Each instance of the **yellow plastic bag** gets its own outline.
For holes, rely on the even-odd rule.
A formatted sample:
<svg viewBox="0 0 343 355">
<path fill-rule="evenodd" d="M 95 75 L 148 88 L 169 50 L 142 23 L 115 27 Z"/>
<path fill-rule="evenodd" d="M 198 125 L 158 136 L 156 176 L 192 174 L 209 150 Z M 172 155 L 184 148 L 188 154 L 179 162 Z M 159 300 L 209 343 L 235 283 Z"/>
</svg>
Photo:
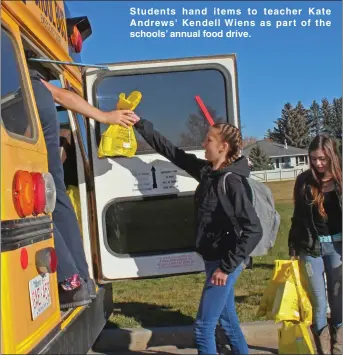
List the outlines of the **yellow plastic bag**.
<svg viewBox="0 0 343 355">
<path fill-rule="evenodd" d="M 281 269 L 277 275 L 278 286 L 276 290 L 275 296 L 271 313 L 271 316 L 275 321 L 277 323 L 281 321 L 300 321 L 299 300 L 295 282 L 293 275 L 292 261 L 284 261 L 282 264 Z"/>
<path fill-rule="evenodd" d="M 82 235 L 82 221 L 81 212 L 80 199 L 79 188 L 75 186 L 71 185 L 68 185 L 66 192 L 70 199 L 73 207 L 74 208 L 77 219 L 78 222 L 81 235 Z"/>
<path fill-rule="evenodd" d="M 267 319 L 271 320 L 275 320 L 275 315 L 279 308 L 275 301 L 277 297 L 279 303 L 280 302 L 280 298 L 285 290 L 285 286 L 286 282 L 291 276 L 290 271 L 290 267 L 291 261 L 285 260 L 275 260 L 274 262 L 275 264 L 272 277 L 263 295 L 257 314 L 259 317 L 266 316 Z M 299 320 L 299 316 L 296 314 L 291 317 L 295 320 Z M 287 285 L 287 291 L 291 288 L 292 290 L 292 285 Z"/>
<path fill-rule="evenodd" d="M 314 354 L 314 350 L 309 331 L 308 327 L 303 323 L 296 323 L 292 322 L 284 321 L 282 327 L 278 331 L 279 335 L 278 342 L 278 354 Z"/>
<path fill-rule="evenodd" d="M 135 136 L 134 131 L 132 127 L 126 128 L 119 125 L 110 125 L 103 133 L 101 139 L 98 150 L 98 157 L 103 157 L 107 156 L 111 157 L 116 156 L 120 156 L 131 157 L 135 155 L 137 148 L 137 142 Z M 117 110 L 129 110 L 133 111 L 141 101 L 142 95 L 139 91 L 133 91 L 126 99 L 124 93 L 119 94 L 119 100 L 117 104 Z"/>
<path fill-rule="evenodd" d="M 303 286 L 300 275 L 299 262 L 298 260 L 294 260 L 292 263 L 292 270 L 293 278 L 295 283 L 298 296 L 298 301 L 300 317 L 300 321 L 307 326 L 312 324 L 312 306 L 309 299 L 308 295 Z"/>
<path fill-rule="evenodd" d="M 263 295 L 257 314 L 260 317 L 265 315 L 267 319 L 274 320 L 276 323 L 282 321 L 300 321 L 307 325 L 311 324 L 312 320 L 312 308 L 310 302 L 301 282 L 298 260 L 276 260 L 273 275 Z"/>
</svg>

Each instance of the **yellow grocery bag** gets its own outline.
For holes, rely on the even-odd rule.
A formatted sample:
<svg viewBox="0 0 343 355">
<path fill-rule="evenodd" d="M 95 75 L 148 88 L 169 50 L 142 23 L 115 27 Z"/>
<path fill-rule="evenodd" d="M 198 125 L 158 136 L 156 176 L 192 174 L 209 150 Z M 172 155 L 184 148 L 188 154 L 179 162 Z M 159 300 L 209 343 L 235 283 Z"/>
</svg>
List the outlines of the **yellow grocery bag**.
<svg viewBox="0 0 343 355">
<path fill-rule="evenodd" d="M 276 260 L 273 275 L 263 295 L 257 314 L 260 317 L 265 315 L 267 319 L 274 320 L 276 323 L 282 321 L 300 321 L 307 325 L 311 324 L 312 320 L 312 308 L 310 302 L 301 282 L 298 260 Z"/>
<path fill-rule="evenodd" d="M 278 339 L 278 354 L 314 354 L 314 349 L 311 340 L 308 326 L 303 323 L 284 321 L 281 328 L 278 331 L 279 338 Z"/>
<path fill-rule="evenodd" d="M 137 148 L 137 143 L 133 128 L 132 126 L 128 128 L 123 127 L 119 125 L 110 125 L 103 133 L 101 139 L 98 150 L 98 157 L 102 157 L 109 156 L 109 157 L 120 156 L 131 157 L 135 155 Z M 141 100 L 142 94 L 138 91 L 133 91 L 126 99 L 124 93 L 119 94 L 119 100 L 117 104 L 117 110 L 129 110 L 133 111 L 137 107 Z"/>
<path fill-rule="evenodd" d="M 283 320 L 290 320 L 299 321 L 300 317 L 298 303 L 298 298 L 295 285 L 293 278 L 291 266 L 292 261 L 284 260 L 276 260 L 273 275 L 263 295 L 258 312 L 258 316 L 266 316 L 267 319 L 275 320 L 275 322 L 279 322 Z"/>
<path fill-rule="evenodd" d="M 82 221 L 81 212 L 80 199 L 79 188 L 75 186 L 71 185 L 68 185 L 66 192 L 70 199 L 73 207 L 74 208 L 77 219 L 78 222 L 81 235 L 82 235 Z"/>
<path fill-rule="evenodd" d="M 312 323 L 312 306 L 309 299 L 307 292 L 305 290 L 301 281 L 300 271 L 299 266 L 299 261 L 297 260 L 293 260 L 292 263 L 292 270 L 293 278 L 295 283 L 298 296 L 298 301 L 300 317 L 300 321 L 304 324 L 307 325 L 311 325 Z"/>
</svg>

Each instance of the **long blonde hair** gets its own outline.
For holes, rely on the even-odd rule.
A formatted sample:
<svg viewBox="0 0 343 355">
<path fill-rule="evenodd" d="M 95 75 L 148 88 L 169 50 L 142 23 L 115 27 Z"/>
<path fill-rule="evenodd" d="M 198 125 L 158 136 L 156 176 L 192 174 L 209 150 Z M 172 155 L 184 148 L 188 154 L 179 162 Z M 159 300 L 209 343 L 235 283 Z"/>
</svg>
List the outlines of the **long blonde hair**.
<svg viewBox="0 0 343 355">
<path fill-rule="evenodd" d="M 223 123 L 219 123 L 212 126 L 212 127 L 220 130 L 220 135 L 224 141 L 228 143 L 230 147 L 230 150 L 227 155 L 226 160 L 223 165 L 223 167 L 228 165 L 230 164 L 240 157 L 242 149 L 243 142 L 241 134 L 239 129 L 236 127 L 230 124 Z"/>
<path fill-rule="evenodd" d="M 308 152 L 310 164 L 311 176 L 310 186 L 313 199 L 313 203 L 317 208 L 321 216 L 326 219 L 327 215 L 324 208 L 324 203 L 323 184 L 322 180 L 321 175 L 314 166 L 311 160 L 310 154 L 315 151 L 319 149 L 323 150 L 325 155 L 328 160 L 329 168 L 330 172 L 337 187 L 339 193 L 342 194 L 342 170 L 341 161 L 338 154 L 337 145 L 335 141 L 324 134 L 320 134 L 315 137 L 311 142 L 309 146 Z"/>
</svg>

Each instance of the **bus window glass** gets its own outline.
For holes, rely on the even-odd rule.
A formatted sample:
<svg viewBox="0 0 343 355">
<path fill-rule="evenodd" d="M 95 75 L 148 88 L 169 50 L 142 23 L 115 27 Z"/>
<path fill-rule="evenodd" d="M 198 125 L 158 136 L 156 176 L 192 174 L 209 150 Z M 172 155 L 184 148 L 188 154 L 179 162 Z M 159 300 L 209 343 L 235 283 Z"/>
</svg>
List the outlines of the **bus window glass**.
<svg viewBox="0 0 343 355">
<path fill-rule="evenodd" d="M 5 30 L 1 29 L 1 116 L 2 122 L 7 131 L 18 135 L 33 138 L 34 135 L 33 126 L 29 110 L 27 106 L 25 94 L 22 83 L 22 79 L 18 60 L 13 42 L 9 35 Z"/>
<path fill-rule="evenodd" d="M 128 96 L 132 91 L 137 90 L 142 93 L 142 100 L 135 111 L 140 117 L 145 118 L 153 122 L 155 128 L 163 134 L 174 144 L 185 149 L 202 149 L 202 144 L 209 126 L 208 122 L 196 102 L 195 97 L 200 96 L 215 122 L 228 122 L 228 116 L 226 102 L 225 76 L 218 70 L 212 69 L 202 69 L 198 70 L 142 74 L 138 75 L 117 75 L 107 76 L 100 80 L 96 88 L 96 95 L 98 107 L 102 110 L 107 111 L 114 110 L 120 93 L 124 93 Z M 138 145 L 137 153 L 145 153 L 152 152 L 151 148 L 137 132 L 136 134 Z M 108 125 L 100 124 L 100 134 L 106 129 Z"/>
</svg>

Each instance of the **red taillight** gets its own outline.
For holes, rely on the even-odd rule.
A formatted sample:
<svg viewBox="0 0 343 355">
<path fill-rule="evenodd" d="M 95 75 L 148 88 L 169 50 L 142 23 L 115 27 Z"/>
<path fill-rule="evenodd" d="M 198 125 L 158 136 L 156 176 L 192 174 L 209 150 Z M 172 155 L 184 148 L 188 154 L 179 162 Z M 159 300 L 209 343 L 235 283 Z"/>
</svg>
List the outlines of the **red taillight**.
<svg viewBox="0 0 343 355">
<path fill-rule="evenodd" d="M 28 253 L 26 249 L 24 247 L 21 251 L 20 257 L 20 261 L 22 269 L 24 269 L 25 270 L 28 266 Z"/>
<path fill-rule="evenodd" d="M 43 174 L 35 172 L 30 173 L 26 171 L 17 171 L 14 177 L 13 184 L 13 199 L 16 211 L 20 217 L 25 217 L 33 214 L 38 215 L 44 213 L 48 214 L 53 212 L 56 202 L 56 187 L 52 175 L 49 173 L 43 173 Z"/>
<path fill-rule="evenodd" d="M 73 31 L 70 37 L 71 44 L 74 49 L 76 53 L 80 53 L 82 49 L 83 42 L 82 37 L 76 25 L 73 27 Z"/>
<path fill-rule="evenodd" d="M 43 176 L 39 173 L 31 173 L 32 178 L 33 182 L 34 196 L 34 213 L 37 215 L 43 213 L 46 205 L 46 201 L 45 182 Z"/>
<path fill-rule="evenodd" d="M 33 214 L 34 210 L 34 198 L 33 183 L 32 178 L 30 173 L 26 171 L 17 171 L 14 177 L 13 184 L 13 197 L 15 208 L 17 212 L 20 217 L 24 217 Z"/>
<path fill-rule="evenodd" d="M 57 257 L 56 250 L 52 248 L 52 250 L 50 252 L 50 268 L 52 273 L 56 272 L 57 268 L 58 261 Z"/>
<path fill-rule="evenodd" d="M 36 267 L 38 272 L 42 274 L 43 273 L 55 273 L 57 269 L 57 257 L 55 249 L 51 247 L 47 248 L 45 248 L 41 250 L 36 253 Z"/>
</svg>

